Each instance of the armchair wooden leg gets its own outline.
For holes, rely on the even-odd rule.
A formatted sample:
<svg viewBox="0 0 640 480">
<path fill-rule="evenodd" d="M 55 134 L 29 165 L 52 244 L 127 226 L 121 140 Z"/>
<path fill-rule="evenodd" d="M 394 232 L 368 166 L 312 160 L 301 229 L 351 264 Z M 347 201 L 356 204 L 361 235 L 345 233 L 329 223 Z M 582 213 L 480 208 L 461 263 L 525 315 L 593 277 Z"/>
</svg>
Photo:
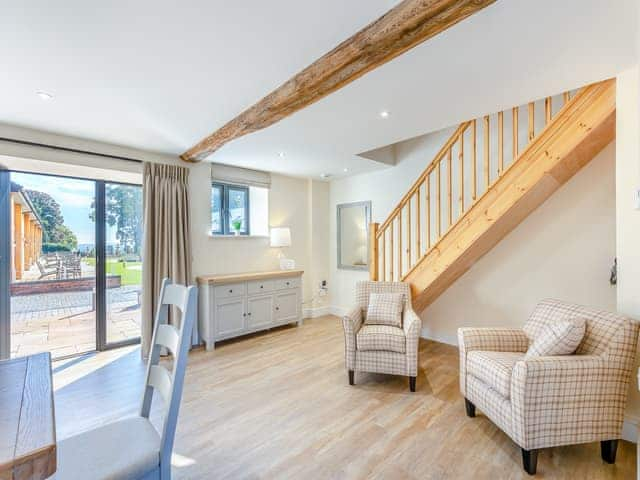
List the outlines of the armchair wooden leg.
<svg viewBox="0 0 640 480">
<path fill-rule="evenodd" d="M 465 398 L 465 407 L 467 416 L 472 418 L 475 417 L 475 405 L 471 402 Z"/>
<path fill-rule="evenodd" d="M 608 440 L 606 441 L 601 441 L 601 456 L 604 461 L 610 464 L 614 464 L 615 463 L 617 448 L 618 440 Z"/>
<path fill-rule="evenodd" d="M 409 383 L 411 393 L 416 391 L 416 377 L 414 376 L 410 376 L 409 379 Z"/>
<path fill-rule="evenodd" d="M 354 372 L 353 370 L 349 370 L 348 373 L 349 385 L 353 385 L 355 384 L 354 379 Z"/>
<path fill-rule="evenodd" d="M 521 449 L 522 453 L 523 469 L 530 475 L 535 475 L 537 467 L 537 460 L 538 450 L 529 450 Z"/>
</svg>

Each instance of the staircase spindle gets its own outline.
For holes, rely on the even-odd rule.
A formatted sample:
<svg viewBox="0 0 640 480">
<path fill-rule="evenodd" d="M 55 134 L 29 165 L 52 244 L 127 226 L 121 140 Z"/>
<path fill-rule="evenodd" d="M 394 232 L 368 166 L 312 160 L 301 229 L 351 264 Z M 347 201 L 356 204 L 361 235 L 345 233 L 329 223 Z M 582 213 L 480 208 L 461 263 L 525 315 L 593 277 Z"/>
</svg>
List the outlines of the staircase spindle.
<svg viewBox="0 0 640 480">
<path fill-rule="evenodd" d="M 502 111 L 498 113 L 498 176 L 502 175 L 504 168 L 504 116 Z"/>
<path fill-rule="evenodd" d="M 426 246 L 427 251 L 431 248 L 431 216 L 430 199 L 431 201 L 430 194 L 430 175 L 427 175 L 426 186 L 426 200 L 425 204 L 426 212 L 426 242 L 427 248 Z"/>
<path fill-rule="evenodd" d="M 515 106 L 512 110 L 512 124 L 513 138 L 512 142 L 513 148 L 513 157 L 512 162 L 515 162 L 518 156 L 519 140 L 518 131 L 518 127 L 519 107 Z"/>
<path fill-rule="evenodd" d="M 386 281 L 387 278 L 386 273 L 386 237 L 387 229 L 385 229 L 382 233 L 382 258 L 381 262 L 382 272 L 382 281 Z"/>
<path fill-rule="evenodd" d="M 448 223 L 449 228 L 452 224 L 452 148 L 449 148 L 448 152 L 447 161 L 447 192 L 448 202 L 447 206 L 448 210 L 448 217 L 447 215 Z"/>
<path fill-rule="evenodd" d="M 485 177 L 486 189 L 488 189 L 490 182 L 489 159 L 490 153 L 489 137 L 490 133 L 490 122 L 489 115 L 484 116 L 484 169 Z"/>
<path fill-rule="evenodd" d="M 406 265 L 408 271 L 411 267 L 411 244 L 412 246 L 411 237 L 411 227 L 412 223 L 411 218 L 412 220 L 411 211 L 411 203 L 412 197 L 409 197 L 407 204 L 407 224 L 406 251 L 406 256 L 407 260 Z"/>
<path fill-rule="evenodd" d="M 563 101 L 565 105 L 569 102 L 570 98 L 570 92 L 568 91 L 563 93 Z"/>
<path fill-rule="evenodd" d="M 458 218 L 461 217 L 464 211 L 464 131 L 460 134 L 459 143 L 459 152 L 458 156 L 459 164 L 459 214 Z"/>
<path fill-rule="evenodd" d="M 437 187 L 436 206 L 436 218 L 437 222 L 436 227 L 436 241 L 440 238 L 441 234 L 441 164 L 443 162 L 439 159 L 437 166 L 437 182 L 436 189 Z"/>
<path fill-rule="evenodd" d="M 534 123 L 535 119 L 535 103 L 531 101 L 528 105 L 528 142 L 532 141 L 535 135 L 535 127 Z"/>
<path fill-rule="evenodd" d="M 477 196 L 477 133 L 477 123 L 475 118 L 472 123 L 472 201 L 475 201 Z"/>
<path fill-rule="evenodd" d="M 416 197 L 416 263 L 421 257 L 421 191 L 422 185 L 421 183 L 417 190 Z"/>
<path fill-rule="evenodd" d="M 401 278 L 403 273 L 402 238 L 402 206 L 398 213 L 398 241 L 397 248 L 398 262 L 397 266 L 398 282 Z"/>
<path fill-rule="evenodd" d="M 545 97 L 545 125 L 546 125 L 551 122 L 552 114 L 552 99 L 551 97 L 547 97 L 546 99 Z"/>
<path fill-rule="evenodd" d="M 390 246 L 389 250 L 390 254 L 389 253 L 390 275 L 390 281 L 394 281 L 394 226 L 395 218 L 393 218 L 389 224 L 390 236 L 390 241 L 389 239 Z"/>
</svg>

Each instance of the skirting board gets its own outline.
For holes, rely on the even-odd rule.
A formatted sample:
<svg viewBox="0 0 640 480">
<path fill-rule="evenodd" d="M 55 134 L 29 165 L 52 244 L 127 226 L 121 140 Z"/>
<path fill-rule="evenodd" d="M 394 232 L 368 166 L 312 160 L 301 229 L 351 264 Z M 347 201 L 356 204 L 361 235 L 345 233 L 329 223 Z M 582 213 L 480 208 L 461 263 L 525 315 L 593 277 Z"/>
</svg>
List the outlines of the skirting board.
<svg viewBox="0 0 640 480">
<path fill-rule="evenodd" d="M 315 318 L 331 314 L 331 306 L 321 306 L 323 307 L 303 308 L 303 319 L 311 318 Z"/>
<path fill-rule="evenodd" d="M 626 415 L 623 424 L 621 439 L 634 443 L 638 443 L 638 434 L 640 426 L 640 419 L 630 415 Z M 458 346 L 457 338 L 451 336 L 445 335 L 431 334 L 428 330 L 428 328 L 423 328 L 421 332 L 421 338 L 430 340 L 455 346 Z"/>
</svg>

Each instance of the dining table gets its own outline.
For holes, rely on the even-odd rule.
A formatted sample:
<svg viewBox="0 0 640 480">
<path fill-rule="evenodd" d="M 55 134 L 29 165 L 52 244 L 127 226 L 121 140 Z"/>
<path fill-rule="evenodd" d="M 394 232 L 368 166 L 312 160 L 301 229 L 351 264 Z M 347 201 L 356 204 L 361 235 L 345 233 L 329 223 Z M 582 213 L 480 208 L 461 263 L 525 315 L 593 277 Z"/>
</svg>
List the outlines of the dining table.
<svg viewBox="0 0 640 480">
<path fill-rule="evenodd" d="M 56 440 L 51 358 L 50 353 L 39 353 L 32 355 L 0 361 L 0 480 L 43 480 L 53 475 L 56 470 Z"/>
</svg>

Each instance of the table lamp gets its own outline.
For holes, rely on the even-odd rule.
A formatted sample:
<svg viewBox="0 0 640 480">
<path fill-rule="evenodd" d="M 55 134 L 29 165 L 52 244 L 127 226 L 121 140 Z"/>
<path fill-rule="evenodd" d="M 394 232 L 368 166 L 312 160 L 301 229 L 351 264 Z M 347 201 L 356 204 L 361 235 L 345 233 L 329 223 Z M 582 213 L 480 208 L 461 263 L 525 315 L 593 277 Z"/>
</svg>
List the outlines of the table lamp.
<svg viewBox="0 0 640 480">
<path fill-rule="evenodd" d="M 275 228 L 271 228 L 270 233 L 270 246 L 278 248 L 287 247 L 291 246 L 291 235 L 289 227 L 277 227 Z M 292 259 L 287 259 L 280 249 L 278 256 L 281 270 L 291 270 L 295 268 L 295 261 Z"/>
</svg>

